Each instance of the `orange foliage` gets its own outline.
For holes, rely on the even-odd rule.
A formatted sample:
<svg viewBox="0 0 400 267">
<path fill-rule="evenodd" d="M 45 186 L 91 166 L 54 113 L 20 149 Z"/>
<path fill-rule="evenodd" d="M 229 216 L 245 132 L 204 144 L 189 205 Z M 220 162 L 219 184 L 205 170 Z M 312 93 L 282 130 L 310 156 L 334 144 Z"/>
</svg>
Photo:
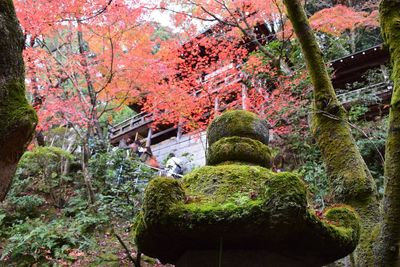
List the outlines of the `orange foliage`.
<svg viewBox="0 0 400 267">
<path fill-rule="evenodd" d="M 291 130 L 290 116 L 303 104 L 301 97 L 292 92 L 305 78 L 303 73 L 285 75 L 273 68 L 271 62 L 266 63 L 256 56 L 249 56 L 246 46 L 255 41 L 247 36 L 258 23 L 267 23 L 269 27 L 275 27 L 276 21 L 286 21 L 281 0 L 254 1 L 244 0 L 226 2 L 216 1 L 194 0 L 189 3 L 183 0 L 161 1 L 158 5 L 143 7 L 141 2 L 117 0 L 108 2 L 103 0 L 76 0 L 72 1 L 58 0 L 17 0 L 16 5 L 19 18 L 26 35 L 28 46 L 24 52 L 26 61 L 28 86 L 39 114 L 41 130 L 56 125 L 73 124 L 84 128 L 94 123 L 93 112 L 99 116 L 111 105 L 134 100 L 143 105 L 143 109 L 152 113 L 159 124 L 181 124 L 188 131 L 205 128 L 213 117 L 222 110 L 241 107 L 251 110 L 268 119 L 279 133 L 284 134 Z M 311 24 L 315 29 L 335 35 L 360 27 L 377 27 L 377 13 L 358 12 L 341 4 L 314 14 L 311 18 Z M 147 21 L 149 10 L 160 8 L 164 10 L 174 9 L 178 4 L 184 6 L 173 14 L 174 22 L 182 29 L 186 29 L 186 44 L 177 38 L 161 40 L 155 36 L 154 23 Z M 209 20 L 224 20 L 225 24 L 214 25 L 211 30 L 199 36 L 196 29 L 204 25 L 195 21 L 193 17 Z M 77 33 L 82 34 L 86 50 L 79 49 Z M 95 102 L 89 91 L 89 83 L 93 88 Z M 266 83 L 261 82 L 261 76 L 267 76 Z M 285 24 L 286 31 L 291 28 Z"/>
<path fill-rule="evenodd" d="M 329 8 L 324 9 L 314 14 L 310 17 L 310 21 L 311 25 L 314 29 L 334 35 L 339 35 L 347 30 L 353 30 L 357 28 L 364 27 L 378 27 L 378 12 L 376 11 L 369 13 L 360 11 L 356 11 L 352 8 L 342 5 L 336 5 L 336 6 Z"/>
</svg>

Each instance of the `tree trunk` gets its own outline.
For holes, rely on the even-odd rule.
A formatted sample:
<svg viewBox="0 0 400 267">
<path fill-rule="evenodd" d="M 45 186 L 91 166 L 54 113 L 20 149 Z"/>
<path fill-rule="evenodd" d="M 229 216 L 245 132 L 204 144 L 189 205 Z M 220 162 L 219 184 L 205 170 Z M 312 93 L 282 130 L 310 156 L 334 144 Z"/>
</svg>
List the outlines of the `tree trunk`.
<svg viewBox="0 0 400 267">
<path fill-rule="evenodd" d="M 37 131 L 35 135 L 36 141 L 39 147 L 40 146 L 44 146 L 46 145 L 45 140 L 45 136 L 44 138 L 43 131 L 41 130 L 39 131 Z"/>
<path fill-rule="evenodd" d="M 90 112 L 89 117 L 91 125 L 92 124 L 99 139 L 104 143 L 105 138 L 104 137 L 102 128 L 100 124 L 98 116 L 97 111 L 98 104 L 97 93 L 94 87 L 90 73 L 88 68 L 89 64 L 87 58 L 86 53 L 89 52 L 89 49 L 85 43 L 83 37 L 83 33 L 80 29 L 78 32 L 78 38 L 79 50 L 81 57 L 81 63 L 84 68 L 84 72 L 85 78 L 87 85 L 88 93 L 90 100 L 91 107 L 90 108 Z M 82 26 L 78 20 L 78 24 L 79 30 Z"/>
<path fill-rule="evenodd" d="M 382 0 L 380 6 L 380 19 L 382 34 L 386 44 L 389 49 L 393 69 L 392 78 L 394 82 L 394 87 L 391 101 L 389 117 L 388 137 L 386 142 L 385 161 L 384 171 L 385 175 L 386 183 L 383 204 L 383 218 L 382 229 L 378 240 L 375 245 L 376 253 L 376 266 L 400 266 L 399 246 L 400 246 L 400 145 L 400 0 Z"/>
<path fill-rule="evenodd" d="M 379 223 L 379 205 L 376 195 L 376 187 L 372 177 L 356 145 L 347 122 L 347 115 L 343 107 L 338 101 L 324 62 L 322 54 L 308 21 L 300 0 L 284 0 L 288 14 L 300 43 L 314 88 L 312 121 L 311 130 L 321 150 L 323 159 L 326 165 L 333 195 L 336 202 L 342 202 L 353 206 L 358 212 L 362 220 L 362 230 L 360 243 L 356 250 L 355 259 L 357 266 L 368 266 L 373 262 L 372 241 L 376 238 L 376 234 Z"/>
<path fill-rule="evenodd" d="M 22 56 L 22 52 L 24 44 L 23 36 L 16 16 L 12 0 L 0 0 L 0 101 L 0 202 L 4 199 L 9 189 L 18 162 L 31 138 L 37 122 L 36 114 L 32 107 L 28 104 L 25 96 L 24 73 L 24 66 Z"/>
<path fill-rule="evenodd" d="M 89 167 L 90 151 L 89 144 L 91 128 L 90 126 L 89 128 L 85 138 L 82 143 L 82 163 L 81 161 L 82 170 L 84 178 L 84 182 L 86 187 L 87 192 L 87 196 L 90 204 L 94 204 L 95 202 L 95 196 L 92 183 L 92 176 L 90 172 Z"/>
</svg>

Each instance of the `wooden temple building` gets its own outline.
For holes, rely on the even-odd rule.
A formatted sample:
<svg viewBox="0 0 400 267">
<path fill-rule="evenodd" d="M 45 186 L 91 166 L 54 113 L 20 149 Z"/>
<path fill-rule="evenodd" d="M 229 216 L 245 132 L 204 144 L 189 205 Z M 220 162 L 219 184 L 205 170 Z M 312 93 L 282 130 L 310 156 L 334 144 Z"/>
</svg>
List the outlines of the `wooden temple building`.
<svg viewBox="0 0 400 267">
<path fill-rule="evenodd" d="M 389 80 L 389 72 L 386 66 L 389 62 L 389 53 L 380 45 L 334 60 L 328 63 L 332 70 L 332 81 L 337 93 L 339 99 L 346 108 L 350 109 L 352 105 L 362 102 L 369 107 L 367 115 L 370 120 L 388 113 L 388 104 L 390 100 L 392 88 L 392 84 Z M 151 127 L 153 120 L 152 114 L 141 112 L 137 106 L 131 106 L 138 114 L 110 128 L 109 135 L 112 144 L 117 145 L 124 138 L 136 138 L 142 141 L 143 145 L 151 146 L 152 151 L 159 162 L 163 162 L 169 153 L 173 152 L 177 157 L 186 157 L 190 158 L 190 165 L 186 169 L 190 169 L 195 166 L 201 166 L 205 165 L 205 160 L 206 142 L 204 133 L 195 136 L 190 134 L 183 134 L 180 128 L 165 125 L 160 127 L 154 131 Z M 214 84 L 220 87 L 226 86 L 233 83 L 241 83 L 240 76 L 231 77 L 225 73 L 234 65 L 227 66 L 207 75 L 206 80 L 212 77 Z M 368 71 L 373 69 L 377 70 L 378 78 L 372 82 L 365 80 L 364 74 Z M 348 86 L 357 83 L 363 86 L 360 87 L 354 86 Z M 221 77 L 220 81 L 217 77 Z"/>
<path fill-rule="evenodd" d="M 363 101 L 369 108 L 368 114 L 370 119 L 383 115 L 388 113 L 387 105 L 390 101 L 392 89 L 392 84 L 389 78 L 389 70 L 387 66 L 389 62 L 389 55 L 388 51 L 384 49 L 382 45 L 378 45 L 368 49 L 331 61 L 329 64 L 333 71 L 332 80 L 333 85 L 336 90 L 339 99 L 344 106 L 348 109 L 353 105 Z M 367 81 L 363 75 L 369 70 L 375 70 L 376 76 L 374 81 Z M 347 86 L 355 83 L 363 85 L 350 88 Z"/>
</svg>

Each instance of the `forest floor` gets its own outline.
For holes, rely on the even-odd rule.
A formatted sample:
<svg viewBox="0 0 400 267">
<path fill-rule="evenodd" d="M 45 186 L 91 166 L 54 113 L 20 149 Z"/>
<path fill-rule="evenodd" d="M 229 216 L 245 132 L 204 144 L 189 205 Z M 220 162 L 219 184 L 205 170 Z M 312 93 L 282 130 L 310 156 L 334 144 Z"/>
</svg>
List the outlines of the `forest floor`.
<svg viewBox="0 0 400 267">
<path fill-rule="evenodd" d="M 129 248 L 130 256 L 135 260 L 137 256 L 137 250 L 132 241 L 133 237 L 129 230 L 129 225 L 120 224 L 116 226 L 121 230 L 115 230 L 113 234 L 112 231 L 96 232 L 97 247 L 85 252 L 77 250 L 72 250 L 69 255 L 70 257 L 75 259 L 72 264 L 65 262 L 64 264 L 60 262 L 60 265 L 76 267 L 86 266 L 91 267 L 120 267 L 118 266 L 136 267 L 130 259 L 127 252 L 118 240 L 116 234 L 120 237 L 124 244 Z M 157 260 L 141 254 L 141 267 L 173 267 L 173 265 L 163 265 Z"/>
</svg>

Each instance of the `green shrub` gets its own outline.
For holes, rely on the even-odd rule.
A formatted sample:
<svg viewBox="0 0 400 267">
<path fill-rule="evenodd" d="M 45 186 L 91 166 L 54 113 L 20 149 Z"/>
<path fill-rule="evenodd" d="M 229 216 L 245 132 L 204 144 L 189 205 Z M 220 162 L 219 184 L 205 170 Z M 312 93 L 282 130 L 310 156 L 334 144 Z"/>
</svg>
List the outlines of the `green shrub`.
<svg viewBox="0 0 400 267">
<path fill-rule="evenodd" d="M 34 217 L 39 215 L 39 208 L 45 203 L 45 199 L 39 196 L 35 195 L 24 195 L 26 196 L 15 197 L 9 198 L 9 203 L 14 206 L 15 212 L 22 214 L 21 218 L 23 215 L 30 217 Z"/>
<path fill-rule="evenodd" d="M 320 162 L 316 161 L 308 161 L 301 167 L 300 172 L 302 175 L 305 182 L 307 183 L 309 191 L 313 194 L 313 198 L 316 203 L 322 208 L 325 206 L 324 199 L 329 192 L 329 184 L 324 165 Z"/>
<path fill-rule="evenodd" d="M 9 237 L 3 250 L 2 256 L 0 260 L 8 264 L 18 266 L 29 266 L 33 264 L 55 263 L 61 259 L 68 259 L 68 254 L 71 249 L 77 249 L 84 250 L 95 245 L 94 239 L 92 237 L 92 231 L 97 227 L 104 225 L 108 222 L 108 218 L 101 214 L 97 214 L 86 212 L 82 212 L 72 218 L 64 217 L 60 217 L 51 221 L 47 222 L 44 217 L 33 219 L 28 219 L 24 222 L 17 223 L 9 228 L 8 235 Z"/>
<path fill-rule="evenodd" d="M 23 194 L 30 193 L 40 193 L 48 196 L 52 200 L 52 204 L 57 207 L 61 207 L 65 204 L 68 197 L 68 189 L 73 178 L 67 175 L 63 175 L 63 165 L 66 160 L 73 160 L 73 156 L 68 152 L 56 147 L 36 147 L 33 151 L 29 151 L 24 154 L 19 164 L 14 180 L 14 185 L 10 193 L 11 198 L 14 197 L 19 197 Z"/>
<path fill-rule="evenodd" d="M 89 166 L 92 173 L 95 178 L 96 187 L 98 188 L 98 208 L 100 212 L 106 213 L 113 217 L 123 218 L 127 219 L 132 218 L 141 207 L 142 194 L 146 185 L 151 178 L 155 175 L 154 171 L 142 163 L 135 156 L 131 157 L 127 150 L 123 149 L 116 148 L 107 152 L 100 152 L 94 155 L 90 161 Z"/>
</svg>

